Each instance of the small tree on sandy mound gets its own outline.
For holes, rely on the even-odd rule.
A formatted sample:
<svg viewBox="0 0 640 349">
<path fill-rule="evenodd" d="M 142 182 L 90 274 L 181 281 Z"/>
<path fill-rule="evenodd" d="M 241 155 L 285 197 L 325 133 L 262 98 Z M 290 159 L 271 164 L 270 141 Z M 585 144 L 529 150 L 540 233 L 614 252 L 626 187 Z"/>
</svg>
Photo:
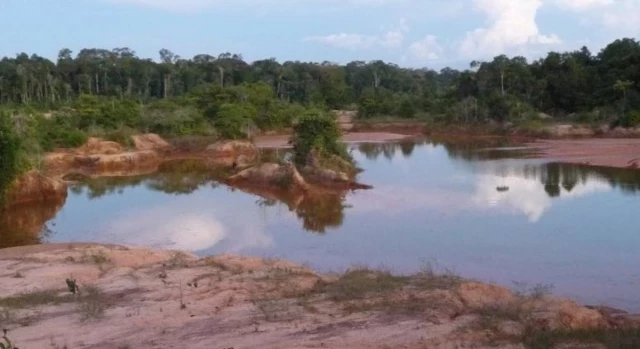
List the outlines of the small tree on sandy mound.
<svg viewBox="0 0 640 349">
<path fill-rule="evenodd" d="M 302 166 L 306 165 L 310 155 L 313 152 L 319 156 L 324 157 L 329 157 L 335 155 L 352 163 L 352 159 L 348 153 L 345 146 L 339 142 L 340 134 L 340 130 L 335 118 L 323 111 L 314 109 L 306 112 L 300 117 L 296 125 L 294 125 L 294 131 L 292 139 L 295 163 Z"/>
</svg>

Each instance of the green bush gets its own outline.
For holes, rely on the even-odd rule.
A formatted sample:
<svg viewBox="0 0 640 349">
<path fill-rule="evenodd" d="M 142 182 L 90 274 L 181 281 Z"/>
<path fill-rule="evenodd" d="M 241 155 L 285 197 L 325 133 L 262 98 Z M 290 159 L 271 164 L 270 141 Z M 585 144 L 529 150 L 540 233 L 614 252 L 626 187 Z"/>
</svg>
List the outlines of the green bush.
<svg viewBox="0 0 640 349">
<path fill-rule="evenodd" d="M 211 125 L 196 107 L 187 105 L 182 105 L 176 101 L 167 100 L 163 100 L 148 105 L 143 109 L 139 127 L 144 132 L 152 132 L 167 136 L 204 135 L 210 135 Z"/>
<path fill-rule="evenodd" d="M 5 193 L 19 172 L 19 154 L 21 147 L 21 143 L 20 139 L 16 134 L 12 124 L 10 116 L 6 114 L 0 114 L 0 203 L 2 203 Z"/>
<path fill-rule="evenodd" d="M 68 111 L 72 116 L 75 121 L 76 126 L 85 130 L 92 126 L 97 126 L 106 129 L 115 129 L 123 126 L 134 127 L 138 125 L 140 121 L 142 109 L 138 101 L 128 99 L 102 98 L 92 95 L 81 95 L 76 101 L 74 105 L 74 109 Z"/>
<path fill-rule="evenodd" d="M 245 130 L 249 127 L 256 114 L 256 108 L 249 104 L 241 103 L 228 103 L 222 105 L 218 111 L 214 121 L 214 127 L 224 139 L 239 139 L 246 138 L 247 134 Z"/>
<path fill-rule="evenodd" d="M 308 111 L 301 116 L 294 128 L 294 133 L 292 138 L 294 154 L 294 160 L 297 165 L 305 165 L 310 152 L 314 150 L 322 155 L 337 155 L 348 161 L 353 161 L 348 153 L 344 144 L 339 143 L 340 134 L 340 130 L 335 118 L 323 111 L 314 109 Z"/>
<path fill-rule="evenodd" d="M 121 127 L 115 130 L 107 131 L 102 137 L 107 140 L 116 142 L 126 147 L 133 147 L 134 143 L 132 137 L 134 135 L 138 134 L 139 132 L 129 127 Z"/>
<path fill-rule="evenodd" d="M 73 148 L 78 147 L 86 143 L 88 137 L 86 133 L 74 126 L 68 116 L 55 116 L 49 119 L 38 118 L 37 125 L 37 136 L 41 149 L 45 151 L 51 151 L 57 148 Z"/>
<path fill-rule="evenodd" d="M 416 109 L 413 103 L 408 99 L 404 99 L 400 104 L 398 108 L 398 115 L 403 118 L 411 118 L 415 117 L 416 111 Z"/>
<path fill-rule="evenodd" d="M 629 128 L 638 126 L 640 123 L 640 110 L 632 110 L 623 118 L 622 119 L 620 124 L 624 127 L 629 127 Z"/>
</svg>

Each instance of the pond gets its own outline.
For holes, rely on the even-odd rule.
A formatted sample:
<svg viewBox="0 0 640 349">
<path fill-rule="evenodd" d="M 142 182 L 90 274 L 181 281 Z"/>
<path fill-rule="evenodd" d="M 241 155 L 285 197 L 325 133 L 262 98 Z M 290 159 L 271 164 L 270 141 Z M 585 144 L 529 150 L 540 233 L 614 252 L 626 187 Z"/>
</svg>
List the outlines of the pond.
<svg viewBox="0 0 640 349">
<path fill-rule="evenodd" d="M 34 207 L 23 219 L 17 212 L 11 220 L 12 228 L 3 228 L 4 246 L 42 242 L 94 242 L 127 244 L 188 250 L 200 255 L 227 253 L 282 258 L 306 264 L 320 271 L 339 271 L 354 265 L 382 267 L 399 272 L 414 272 L 429 264 L 448 269 L 463 276 L 506 285 L 553 285 L 553 292 L 587 304 L 607 305 L 640 312 L 640 195 L 640 171 L 565 165 L 528 158 L 526 151 L 508 144 L 444 143 L 424 141 L 411 143 L 350 144 L 350 150 L 363 171 L 358 181 L 375 186 L 371 190 L 320 194 L 309 196 L 271 192 L 261 196 L 217 183 L 210 172 L 198 170 L 198 165 L 187 162 L 164 165 L 158 173 L 146 176 L 90 180 L 73 185 L 62 208 Z M 42 232 L 36 221 L 49 219 Z"/>
</svg>

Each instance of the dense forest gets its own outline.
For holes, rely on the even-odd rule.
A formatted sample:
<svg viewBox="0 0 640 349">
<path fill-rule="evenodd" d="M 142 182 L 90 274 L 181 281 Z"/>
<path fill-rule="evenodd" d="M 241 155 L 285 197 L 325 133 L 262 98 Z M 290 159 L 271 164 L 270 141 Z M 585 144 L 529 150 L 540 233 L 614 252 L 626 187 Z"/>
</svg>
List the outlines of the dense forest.
<svg viewBox="0 0 640 349">
<path fill-rule="evenodd" d="M 89 135 L 125 142 L 131 133 L 152 132 L 167 136 L 201 135 L 225 138 L 243 138 L 251 135 L 252 131 L 290 128 L 303 114 L 320 115 L 334 109 L 357 110 L 360 118 L 397 117 L 444 123 L 528 122 L 550 117 L 564 121 L 634 126 L 640 122 L 640 42 L 629 37 L 612 42 L 595 55 L 585 47 L 573 52 L 550 52 L 543 58 L 530 62 L 524 57 L 499 56 L 490 61 L 473 61 L 464 71 L 448 68 L 440 70 L 403 68 L 383 61 L 357 61 L 342 65 L 331 63 L 287 62 L 281 63 L 273 59 L 246 62 L 240 55 L 227 53 L 216 56 L 201 54 L 187 60 L 166 49 L 160 50 L 158 59 L 142 58 L 129 48 L 103 49 L 83 49 L 75 55 L 68 49 L 62 49 L 55 62 L 40 56 L 23 53 L 0 60 L 0 158 L 16 160 L 0 169 L 2 177 L 29 166 L 38 166 L 32 156 L 59 147 L 73 147 L 84 143 Z"/>
<path fill-rule="evenodd" d="M 255 104 L 246 95 L 257 94 L 258 98 L 273 99 L 272 103 L 289 103 L 333 109 L 358 108 L 362 117 L 382 115 L 408 117 L 422 114 L 459 121 L 505 120 L 522 118 L 529 111 L 542 112 L 559 117 L 582 113 L 586 121 L 623 114 L 640 108 L 640 42 L 633 39 L 621 39 L 610 44 L 594 55 L 585 47 L 573 52 L 551 52 L 545 57 L 529 63 L 524 57 L 499 56 L 488 62 L 471 62 L 469 69 L 463 71 L 447 68 L 437 71 L 426 69 L 408 69 L 380 61 L 366 62 L 357 61 L 346 64 L 293 62 L 278 63 L 274 58 L 246 63 L 240 55 L 226 53 L 215 57 L 204 53 L 187 60 L 165 49 L 160 50 L 158 60 L 138 57 L 131 49 L 83 49 L 74 57 L 69 49 L 61 50 L 55 63 L 37 55 L 19 54 L 14 58 L 5 57 L 0 62 L 0 103 L 5 106 L 29 106 L 43 111 L 94 103 L 104 99 L 126 102 L 140 108 L 161 100 L 179 100 L 178 104 L 203 107 L 201 98 L 209 98 L 237 105 L 222 113 L 260 114 L 261 110 L 246 110 L 236 104 Z M 121 123 L 132 123 L 137 115 L 116 113 L 105 127 L 114 127 Z M 205 112 L 207 119 L 215 119 L 221 110 Z"/>
</svg>

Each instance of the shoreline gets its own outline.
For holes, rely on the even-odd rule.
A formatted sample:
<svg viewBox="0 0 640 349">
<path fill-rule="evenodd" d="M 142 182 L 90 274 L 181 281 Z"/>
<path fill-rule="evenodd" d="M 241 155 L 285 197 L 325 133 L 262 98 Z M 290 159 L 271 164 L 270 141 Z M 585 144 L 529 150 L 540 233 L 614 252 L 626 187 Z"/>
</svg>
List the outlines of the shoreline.
<svg viewBox="0 0 640 349">
<path fill-rule="evenodd" d="M 446 348 L 453 345 L 471 345 L 511 348 L 525 340 L 557 331 L 587 331 L 632 329 L 639 324 L 632 315 L 625 317 L 610 309 L 590 309 L 568 300 L 547 295 L 543 289 L 520 294 L 499 286 L 461 278 L 455 275 L 431 270 L 404 276 L 366 268 L 352 269 L 341 275 L 321 274 L 287 261 L 228 255 L 218 255 L 200 258 L 186 252 L 123 246 L 79 243 L 19 247 L 0 251 L 0 306 L 7 309 L 9 336 L 19 347 L 42 347 L 53 343 L 75 347 L 81 343 L 91 348 L 110 348 L 114 345 L 137 347 L 159 346 L 170 347 L 188 343 L 190 348 L 230 347 L 247 348 L 318 347 L 341 348 L 399 347 L 412 348 Z M 66 289 L 65 280 L 69 277 L 75 279 L 81 293 L 74 296 Z M 536 331 L 524 330 L 535 325 Z"/>
</svg>

